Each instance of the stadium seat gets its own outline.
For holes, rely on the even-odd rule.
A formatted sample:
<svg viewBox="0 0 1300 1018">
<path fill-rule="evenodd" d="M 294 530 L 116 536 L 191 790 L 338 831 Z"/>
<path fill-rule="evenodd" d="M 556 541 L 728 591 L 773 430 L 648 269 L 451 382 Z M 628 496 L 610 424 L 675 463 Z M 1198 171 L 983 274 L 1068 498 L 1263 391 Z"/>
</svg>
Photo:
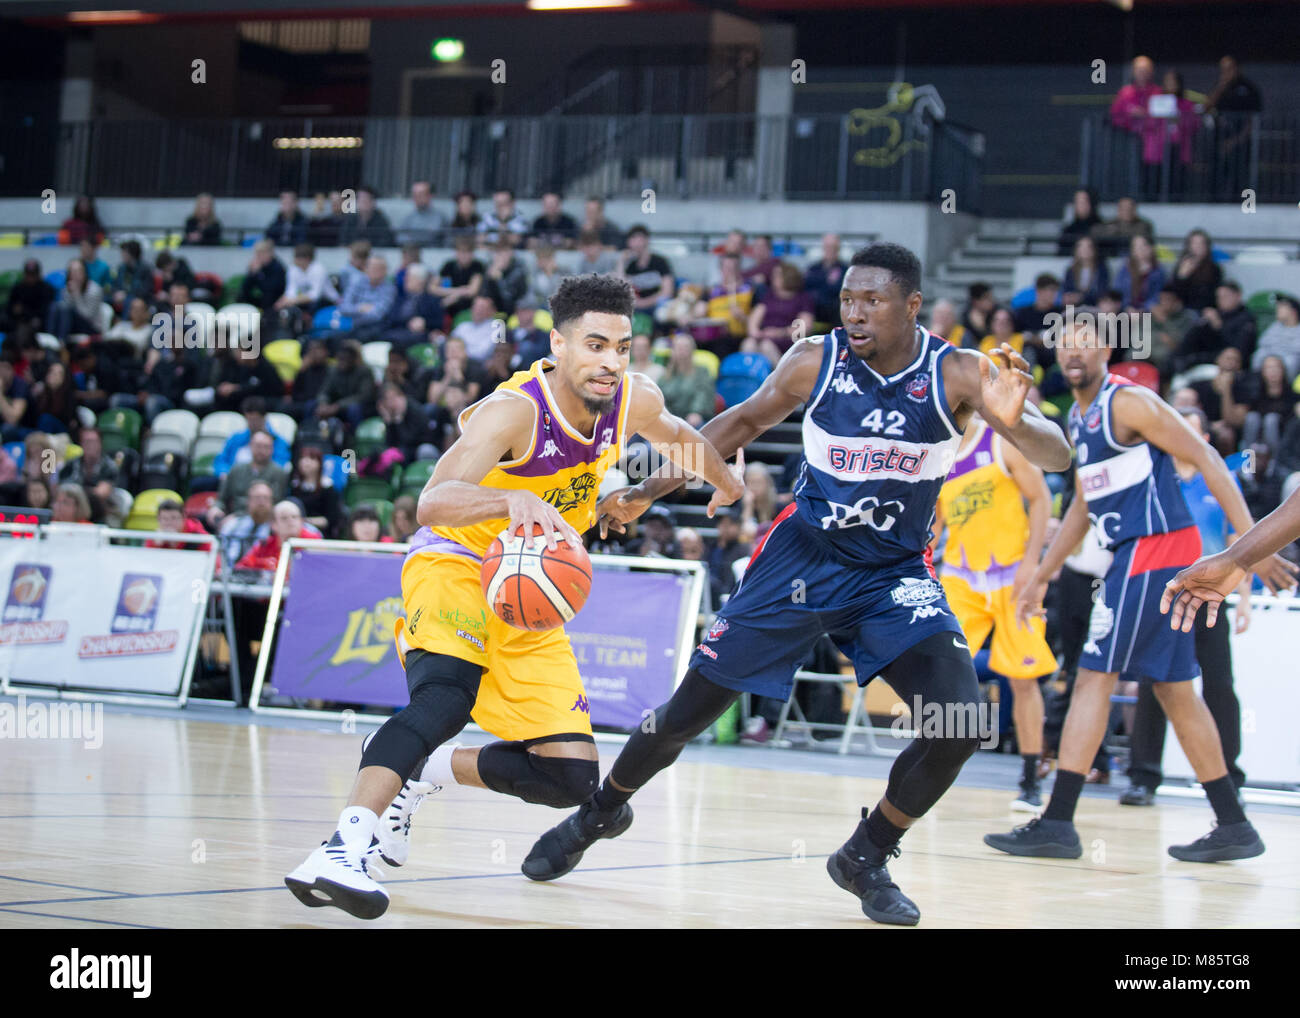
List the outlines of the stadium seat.
<svg viewBox="0 0 1300 1018">
<path fill-rule="evenodd" d="M 380 417 L 372 417 L 361 421 L 357 427 L 354 445 L 357 456 L 362 459 L 384 448 L 386 440 L 386 425 Z"/>
<path fill-rule="evenodd" d="M 96 424 L 103 438 L 103 448 L 106 453 L 111 453 L 123 448 L 138 449 L 142 424 L 141 414 L 129 408 L 115 407 L 101 411 Z"/>
<path fill-rule="evenodd" d="M 535 314 L 534 323 L 535 328 L 548 332 L 553 328 L 553 318 L 550 312 L 544 309 L 538 309 Z M 512 314 L 507 320 L 507 327 L 513 330 L 519 326 L 518 314 Z"/>
<path fill-rule="evenodd" d="M 214 472 L 214 466 L 216 455 L 215 453 L 210 453 L 193 459 L 191 463 L 191 477 L 212 476 Z"/>
<path fill-rule="evenodd" d="M 232 303 L 237 300 L 242 287 L 245 276 L 244 274 L 238 274 L 227 278 L 222 284 L 221 289 L 222 296 L 227 302 Z M 202 274 L 196 274 L 196 277 Z"/>
<path fill-rule="evenodd" d="M 1034 303 L 1035 295 L 1035 289 L 1032 285 L 1018 291 L 1011 297 L 1010 306 L 1013 310 L 1029 306 Z"/>
<path fill-rule="evenodd" d="M 336 307 L 329 307 L 318 310 L 312 320 L 311 334 L 315 335 L 320 333 L 346 331 L 352 328 L 352 318 L 343 315 Z"/>
<path fill-rule="evenodd" d="M 142 488 L 183 491 L 188 489 L 189 473 L 189 461 L 185 454 L 167 451 L 155 453 L 144 458 L 141 467 L 139 483 Z"/>
<path fill-rule="evenodd" d="M 110 454 L 105 453 L 118 469 L 119 475 L 119 482 L 126 487 L 136 487 L 140 460 L 140 454 L 136 449 L 124 447 Z"/>
<path fill-rule="evenodd" d="M 432 344 L 422 343 L 408 348 L 406 352 L 408 359 L 419 368 L 433 367 L 438 362 L 438 354 Z"/>
<path fill-rule="evenodd" d="M 266 424 L 275 434 L 281 438 L 291 447 L 293 446 L 298 428 L 297 422 L 287 414 L 279 412 L 271 412 L 266 415 Z"/>
<path fill-rule="evenodd" d="M 708 372 L 711 378 L 716 381 L 719 374 L 719 360 L 716 354 L 710 351 L 697 349 L 693 354 L 693 363 L 697 366 L 703 366 Z"/>
<path fill-rule="evenodd" d="M 322 474 L 331 481 L 335 488 L 341 492 L 345 492 L 351 479 L 351 473 L 345 469 L 345 462 L 342 456 L 328 454 L 323 457 Z"/>
<path fill-rule="evenodd" d="M 390 481 L 382 478 L 366 477 L 353 477 L 347 487 L 344 497 L 345 504 L 351 509 L 364 502 L 372 502 L 376 500 L 389 500 L 393 495 L 393 487 Z"/>
<path fill-rule="evenodd" d="M 301 366 L 301 343 L 293 339 L 280 339 L 267 344 L 263 349 L 263 357 L 274 367 L 283 382 L 290 383 L 296 376 Z"/>
<path fill-rule="evenodd" d="M 66 283 L 66 271 L 61 269 L 50 271 L 44 279 L 53 287 L 57 294 L 62 290 Z"/>
<path fill-rule="evenodd" d="M 362 347 L 362 359 L 372 370 L 377 383 L 381 381 L 387 366 L 391 343 L 386 341 L 372 341 L 365 343 Z"/>
<path fill-rule="evenodd" d="M 409 464 L 401 470 L 398 494 L 410 494 L 418 497 L 436 466 L 437 460 L 418 460 Z"/>
<path fill-rule="evenodd" d="M 195 292 L 206 291 L 208 296 L 208 302 L 219 308 L 231 301 L 222 299 L 227 292 L 226 288 L 218 274 L 211 272 L 195 272 Z M 237 296 L 238 288 L 232 292 Z"/>
<path fill-rule="evenodd" d="M 381 538 L 387 530 L 393 511 L 393 502 L 385 498 L 370 498 L 360 500 L 354 503 L 349 502 L 349 508 L 354 509 L 363 504 L 369 505 L 378 513 L 381 530 Z"/>
<path fill-rule="evenodd" d="M 1276 301 L 1278 296 L 1287 296 L 1294 300 L 1298 299 L 1288 293 L 1271 290 L 1254 292 L 1246 301 L 1246 307 L 1255 315 L 1258 331 L 1261 335 L 1275 319 L 1276 313 Z"/>
<path fill-rule="evenodd" d="M 133 530 L 157 530 L 157 506 L 164 501 L 171 500 L 182 502 L 182 498 L 177 492 L 165 489 L 148 489 L 141 492 L 136 496 L 129 515 L 124 524 L 124 529 Z"/>
<path fill-rule="evenodd" d="M 217 411 L 209 414 L 201 419 L 198 434 L 191 451 L 192 460 L 197 461 L 209 454 L 220 453 L 229 437 L 247 427 L 242 415 L 231 411 Z"/>
<path fill-rule="evenodd" d="M 158 452 L 171 451 L 189 455 L 199 430 L 200 422 L 198 416 L 191 411 L 183 409 L 173 409 L 162 412 L 155 417 L 151 426 L 149 438 L 145 440 L 144 453 L 146 457 Z"/>
<path fill-rule="evenodd" d="M 209 342 L 213 334 L 216 317 L 216 311 L 210 304 L 198 301 L 191 301 L 185 305 L 186 311 L 186 321 L 196 320 L 201 323 L 201 330 L 204 342 Z"/>
<path fill-rule="evenodd" d="M 642 334 L 653 336 L 655 331 L 655 325 L 653 316 L 643 311 L 634 313 L 632 321 L 632 331 L 633 335 Z"/>
<path fill-rule="evenodd" d="M 37 334 L 36 338 L 39 345 L 46 350 L 57 353 L 63 351 L 65 345 L 57 337 L 52 334 L 43 332 Z"/>
<path fill-rule="evenodd" d="M 1126 361 L 1109 367 L 1111 372 L 1150 389 L 1158 393 L 1160 388 L 1159 371 L 1155 366 L 1145 361 Z"/>
<path fill-rule="evenodd" d="M 201 517 L 212 503 L 217 499 L 218 493 L 214 491 L 203 491 L 191 495 L 183 502 L 186 517 L 196 518 Z"/>
<path fill-rule="evenodd" d="M 110 303 L 104 302 L 101 305 L 98 325 L 101 333 L 107 333 L 112 326 L 114 317 L 114 309 Z"/>
<path fill-rule="evenodd" d="M 254 305 L 243 303 L 233 303 L 225 306 L 215 313 L 215 321 L 219 330 L 217 335 L 224 334 L 227 347 L 237 344 L 241 345 L 246 332 L 260 328 L 261 311 Z"/>
<path fill-rule="evenodd" d="M 756 353 L 738 353 L 730 355 L 720 363 L 716 387 L 718 395 L 723 397 L 726 406 L 733 406 L 743 401 L 756 392 L 771 371 L 770 365 L 766 358 Z"/>
<path fill-rule="evenodd" d="M 13 442 L 5 444 L 4 449 L 15 463 L 17 468 L 21 473 L 25 460 L 25 444 L 22 442 Z"/>
</svg>

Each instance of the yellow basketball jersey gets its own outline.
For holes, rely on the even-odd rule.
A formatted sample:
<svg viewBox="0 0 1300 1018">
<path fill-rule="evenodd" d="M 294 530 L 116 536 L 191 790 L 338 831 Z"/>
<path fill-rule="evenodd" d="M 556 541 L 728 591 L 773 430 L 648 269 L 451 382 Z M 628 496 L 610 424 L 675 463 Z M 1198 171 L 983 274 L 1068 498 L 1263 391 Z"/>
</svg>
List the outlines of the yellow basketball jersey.
<svg viewBox="0 0 1300 1018">
<path fill-rule="evenodd" d="M 503 392 L 532 403 L 535 413 L 529 451 L 519 459 L 497 464 L 480 482 L 483 487 L 528 490 L 554 506 L 580 534 L 594 524 L 598 493 L 605 473 L 622 455 L 630 393 L 626 375 L 616 390 L 610 409 L 601 414 L 589 436 L 584 436 L 564 419 L 556 407 L 548 378 L 555 364 L 549 359 L 543 359 L 499 385 L 492 395 Z M 412 540 L 411 552 L 448 550 L 443 542 L 452 542 L 480 557 L 510 521 L 503 518 L 460 527 L 421 528 Z M 463 410 L 458 421 L 462 428 L 483 400 Z"/>
<path fill-rule="evenodd" d="M 1014 568 L 1005 578 L 1000 571 L 1017 565 L 1024 557 L 1029 532 L 1028 519 L 1021 492 L 1007 470 L 1001 456 L 1001 439 L 985 422 L 976 420 L 971 424 L 980 429 L 968 452 L 959 456 L 939 493 L 939 507 L 947 529 L 947 541 L 943 557 L 944 564 L 961 572 L 980 573 L 1000 572 L 994 587 L 1010 583 Z"/>
</svg>

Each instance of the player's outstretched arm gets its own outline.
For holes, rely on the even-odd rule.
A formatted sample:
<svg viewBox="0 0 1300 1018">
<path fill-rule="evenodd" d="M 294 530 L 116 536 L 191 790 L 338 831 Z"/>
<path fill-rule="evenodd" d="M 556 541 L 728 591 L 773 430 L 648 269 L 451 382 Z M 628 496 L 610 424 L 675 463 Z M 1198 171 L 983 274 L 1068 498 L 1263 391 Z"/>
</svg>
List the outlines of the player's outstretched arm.
<svg viewBox="0 0 1300 1018">
<path fill-rule="evenodd" d="M 1030 462 L 1045 470 L 1062 471 L 1069 467 L 1071 457 L 1069 444 L 1060 429 L 1041 414 L 1026 398 L 1032 382 L 1028 363 L 1006 343 L 992 353 L 992 359 L 977 351 L 960 349 L 944 358 L 944 385 L 954 414 L 963 427 L 972 412 L 978 412 L 996 432 L 1022 452 Z"/>
<path fill-rule="evenodd" d="M 416 518 L 419 525 L 457 527 L 508 517 L 511 531 L 522 524 L 526 545 L 531 547 L 534 525 L 542 526 L 549 549 L 557 546 L 556 533 L 573 547 L 581 546 L 581 537 L 554 507 L 530 492 L 480 486 L 480 482 L 500 460 L 526 454 L 532 443 L 536 411 L 530 402 L 505 394 L 486 400 L 472 412 L 461 435 L 440 459 L 418 500 Z"/>
</svg>

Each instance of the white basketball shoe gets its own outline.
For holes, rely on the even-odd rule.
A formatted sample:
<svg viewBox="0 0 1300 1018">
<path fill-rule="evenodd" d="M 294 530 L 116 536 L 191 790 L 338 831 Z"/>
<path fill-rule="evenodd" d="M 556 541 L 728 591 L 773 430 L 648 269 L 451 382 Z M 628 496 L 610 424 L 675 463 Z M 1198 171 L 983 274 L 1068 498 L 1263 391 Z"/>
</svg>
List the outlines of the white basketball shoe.
<svg viewBox="0 0 1300 1018">
<path fill-rule="evenodd" d="M 329 841 L 321 845 L 297 868 L 285 877 L 285 884 L 300 902 L 309 907 L 335 906 L 358 918 L 375 919 L 383 915 L 389 904 L 389 894 L 370 874 L 365 853 L 349 851 L 337 830 Z M 372 838 L 371 851 L 376 846 Z"/>
</svg>

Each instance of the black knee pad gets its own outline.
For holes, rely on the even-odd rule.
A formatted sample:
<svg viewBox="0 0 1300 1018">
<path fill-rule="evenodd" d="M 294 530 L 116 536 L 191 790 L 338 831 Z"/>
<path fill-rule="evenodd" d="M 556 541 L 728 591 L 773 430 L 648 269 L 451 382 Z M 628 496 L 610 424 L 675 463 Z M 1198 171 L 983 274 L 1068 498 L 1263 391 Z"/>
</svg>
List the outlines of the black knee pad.
<svg viewBox="0 0 1300 1018">
<path fill-rule="evenodd" d="M 418 774 L 430 753 L 464 728 L 469 721 L 483 670 L 477 665 L 457 658 L 416 649 L 407 652 L 405 662 L 410 704 L 385 723 L 364 746 L 361 767 L 384 766 L 406 778 Z"/>
<path fill-rule="evenodd" d="M 570 808 L 586 802 L 594 793 L 599 783 L 599 761 L 565 757 L 543 756 L 528 751 L 528 747 L 544 740 L 530 740 L 526 742 L 493 743 L 481 750 L 478 759 L 479 773 L 485 784 L 493 790 L 518 797 L 527 802 L 559 808 Z M 571 736 L 564 741 L 595 742 L 588 736 Z"/>
</svg>

